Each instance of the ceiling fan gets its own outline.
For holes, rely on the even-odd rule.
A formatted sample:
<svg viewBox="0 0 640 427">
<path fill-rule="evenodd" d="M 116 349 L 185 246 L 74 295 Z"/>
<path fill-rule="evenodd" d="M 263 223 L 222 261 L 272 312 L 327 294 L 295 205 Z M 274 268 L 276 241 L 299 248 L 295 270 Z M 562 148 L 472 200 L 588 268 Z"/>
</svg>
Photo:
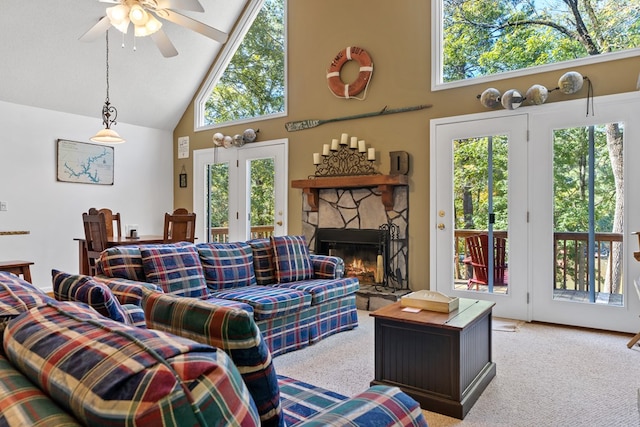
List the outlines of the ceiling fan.
<svg viewBox="0 0 640 427">
<path fill-rule="evenodd" d="M 228 37 L 226 33 L 177 12 L 174 10 L 182 10 L 200 12 L 205 12 L 199 0 L 97 0 L 103 3 L 115 4 L 115 6 L 107 7 L 105 16 L 95 25 L 80 37 L 80 41 L 92 41 L 96 39 L 112 26 L 125 34 L 132 23 L 134 27 L 134 36 L 139 37 L 150 36 L 157 46 L 164 57 L 172 57 L 178 54 L 176 48 L 161 28 L 163 23 L 156 18 L 169 21 L 192 30 L 221 43 L 225 43 Z"/>
</svg>

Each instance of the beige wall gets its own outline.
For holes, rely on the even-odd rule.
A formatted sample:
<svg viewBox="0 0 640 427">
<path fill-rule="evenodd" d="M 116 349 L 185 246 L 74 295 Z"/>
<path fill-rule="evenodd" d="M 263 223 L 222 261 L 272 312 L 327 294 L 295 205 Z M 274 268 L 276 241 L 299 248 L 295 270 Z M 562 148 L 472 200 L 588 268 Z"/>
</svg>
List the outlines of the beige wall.
<svg viewBox="0 0 640 427">
<path fill-rule="evenodd" d="M 550 88 L 555 87 L 559 76 L 569 69 L 462 88 L 431 92 L 430 2 L 423 0 L 400 0 L 393 2 L 374 0 L 294 0 L 288 6 L 288 117 L 220 129 L 225 135 L 234 135 L 249 127 L 260 129 L 258 141 L 285 138 L 290 140 L 289 179 L 303 179 L 314 172 L 311 153 L 321 151 L 323 145 L 344 132 L 364 139 L 378 150 L 377 166 L 382 173 L 389 173 L 389 152 L 400 150 L 410 152 L 409 195 L 410 200 L 409 267 L 410 284 L 413 289 L 428 288 L 429 264 L 429 119 L 487 111 L 475 97 L 488 87 L 495 87 L 503 92 L 514 87 L 524 92 L 533 84 L 542 84 Z M 337 99 L 327 88 L 325 74 L 331 60 L 342 49 L 350 45 L 365 48 L 374 60 L 374 71 L 366 101 Z M 193 107 L 189 107 L 174 133 L 175 166 L 174 171 L 175 206 L 192 207 L 192 158 L 177 161 L 177 137 L 189 135 L 191 149 L 211 148 L 213 131 L 193 132 Z M 634 91 L 638 74 L 637 58 L 574 69 L 592 80 L 596 96 Z M 313 129 L 288 133 L 284 127 L 284 122 L 308 119 L 325 119 L 377 111 L 384 107 L 397 108 L 426 103 L 434 106 L 429 109 L 399 114 L 326 124 Z M 291 189 L 289 195 L 289 234 L 301 233 L 301 190 Z M 548 102 L 586 97 L 586 85 L 579 93 L 571 96 L 552 93 Z M 189 175 L 189 189 L 179 189 L 177 179 L 183 164 Z M 349 63 L 343 70 L 343 78 L 350 81 L 355 74 L 355 64 Z"/>
</svg>

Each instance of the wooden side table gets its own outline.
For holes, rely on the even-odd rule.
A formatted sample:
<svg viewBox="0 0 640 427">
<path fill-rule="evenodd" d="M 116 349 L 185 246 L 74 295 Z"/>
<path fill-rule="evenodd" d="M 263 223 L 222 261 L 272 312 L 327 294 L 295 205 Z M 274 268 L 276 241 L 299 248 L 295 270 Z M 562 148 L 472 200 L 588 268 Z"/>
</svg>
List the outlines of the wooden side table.
<svg viewBox="0 0 640 427">
<path fill-rule="evenodd" d="M 18 275 L 22 275 L 23 279 L 28 282 L 32 284 L 32 280 L 30 272 L 30 265 L 33 265 L 34 263 L 29 261 L 13 260 L 11 261 L 0 261 L 0 271 L 6 271 Z"/>
<path fill-rule="evenodd" d="M 463 419 L 497 372 L 491 355 L 492 313 L 493 302 L 460 298 L 460 308 L 450 313 L 441 313 L 423 310 L 418 313 L 405 312 L 398 301 L 369 314 L 375 318 L 375 377 L 371 385 L 379 384 L 398 387 L 418 401 L 423 409 Z"/>
</svg>

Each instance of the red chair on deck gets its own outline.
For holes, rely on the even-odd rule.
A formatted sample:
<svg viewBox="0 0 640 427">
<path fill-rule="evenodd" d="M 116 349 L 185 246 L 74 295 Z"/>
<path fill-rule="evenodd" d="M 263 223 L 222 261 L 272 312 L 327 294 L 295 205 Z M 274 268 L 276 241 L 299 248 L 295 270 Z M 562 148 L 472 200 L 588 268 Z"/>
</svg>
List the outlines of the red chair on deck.
<svg viewBox="0 0 640 427">
<path fill-rule="evenodd" d="M 471 289 L 475 283 L 476 290 L 478 290 L 480 285 L 488 286 L 488 235 L 484 234 L 480 234 L 467 237 L 465 241 L 471 264 L 473 268 L 473 276 L 468 279 L 468 288 Z M 506 239 L 501 237 L 494 237 L 494 267 L 493 286 L 508 286 L 506 273 L 507 269 L 506 258 Z"/>
</svg>

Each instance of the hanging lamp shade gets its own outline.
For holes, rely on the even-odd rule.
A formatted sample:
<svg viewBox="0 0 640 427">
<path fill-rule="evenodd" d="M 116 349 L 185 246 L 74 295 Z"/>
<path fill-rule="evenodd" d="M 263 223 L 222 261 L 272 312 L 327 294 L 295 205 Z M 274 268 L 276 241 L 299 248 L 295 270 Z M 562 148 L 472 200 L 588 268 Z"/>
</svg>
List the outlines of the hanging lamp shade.
<svg viewBox="0 0 640 427">
<path fill-rule="evenodd" d="M 90 138 L 91 141 L 101 143 L 114 144 L 123 143 L 126 141 L 114 130 L 109 128 L 105 128 L 97 132 L 97 134 Z"/>
</svg>

